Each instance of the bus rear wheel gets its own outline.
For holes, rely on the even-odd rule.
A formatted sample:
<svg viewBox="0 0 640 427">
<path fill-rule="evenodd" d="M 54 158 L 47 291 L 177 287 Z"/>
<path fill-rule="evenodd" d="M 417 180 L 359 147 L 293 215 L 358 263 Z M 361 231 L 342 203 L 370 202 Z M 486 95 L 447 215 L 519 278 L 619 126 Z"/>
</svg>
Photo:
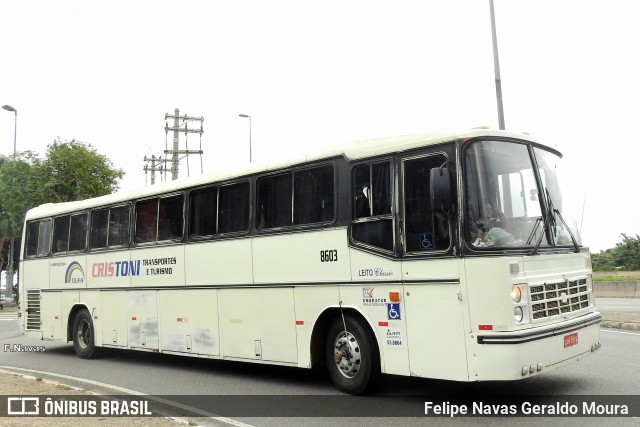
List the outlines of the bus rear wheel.
<svg viewBox="0 0 640 427">
<path fill-rule="evenodd" d="M 380 371 L 379 356 L 375 339 L 369 328 L 356 318 L 350 315 L 344 315 L 344 322 L 342 316 L 334 319 L 328 330 L 326 342 L 326 363 L 330 377 L 337 388 L 346 393 L 357 395 L 364 394 L 370 391 L 374 386 Z"/>
<path fill-rule="evenodd" d="M 90 359 L 96 356 L 98 352 L 95 344 L 94 329 L 92 319 L 90 313 L 86 310 L 81 310 L 76 315 L 73 323 L 72 334 L 74 349 L 77 355 L 81 358 L 86 359 Z"/>
</svg>

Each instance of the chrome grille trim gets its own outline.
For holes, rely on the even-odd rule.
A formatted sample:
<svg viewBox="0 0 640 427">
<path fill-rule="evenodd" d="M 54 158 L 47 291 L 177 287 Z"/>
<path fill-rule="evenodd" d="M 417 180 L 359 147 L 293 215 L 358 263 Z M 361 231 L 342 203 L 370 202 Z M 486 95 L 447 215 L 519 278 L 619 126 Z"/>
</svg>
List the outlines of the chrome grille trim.
<svg viewBox="0 0 640 427">
<path fill-rule="evenodd" d="M 529 286 L 530 299 L 531 303 L 531 318 L 533 322 L 544 320 L 557 316 L 565 315 L 591 306 L 592 296 L 592 291 L 588 283 L 587 278 L 568 280 L 557 282 L 538 284 Z"/>
</svg>

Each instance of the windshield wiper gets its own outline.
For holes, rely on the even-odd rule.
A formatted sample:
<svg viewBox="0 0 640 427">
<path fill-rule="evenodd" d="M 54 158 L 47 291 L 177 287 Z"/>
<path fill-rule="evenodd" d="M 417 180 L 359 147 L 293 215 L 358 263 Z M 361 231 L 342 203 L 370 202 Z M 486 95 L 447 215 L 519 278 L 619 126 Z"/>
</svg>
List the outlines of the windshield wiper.
<svg viewBox="0 0 640 427">
<path fill-rule="evenodd" d="M 544 217 L 543 226 L 543 230 L 530 255 L 536 255 L 541 244 L 543 238 L 547 231 L 551 233 L 551 241 L 555 243 L 554 237 L 557 235 L 557 229 L 555 217 L 556 213 L 561 221 L 572 240 L 576 253 L 580 253 L 579 245 L 575 237 L 568 226 L 566 222 L 563 218 L 559 210 L 555 209 L 548 189 L 544 189 L 547 197 L 547 203 L 548 209 Z M 535 231 L 540 220 L 538 219 L 534 228 Z M 527 244 L 533 235 L 531 235 L 527 242 Z"/>
<path fill-rule="evenodd" d="M 547 233 L 548 228 L 551 223 L 555 223 L 554 215 L 552 209 L 550 209 L 545 213 L 544 218 L 542 232 L 530 254 L 531 255 L 535 255 L 537 254 L 543 238 Z M 539 219 L 536 223 L 537 224 L 539 223 Z M 555 229 L 555 224 L 554 227 Z"/>
<path fill-rule="evenodd" d="M 537 217 L 534 226 L 526 242 L 527 247 L 531 242 L 538 228 L 541 221 L 542 221 L 542 217 Z"/>
<path fill-rule="evenodd" d="M 575 253 L 579 253 L 580 251 L 579 245 L 571 230 L 563 218 L 560 212 L 556 209 L 553 211 L 557 214 L 565 228 L 566 232 L 567 231 L 571 238 L 574 246 L 575 252 Z"/>
</svg>

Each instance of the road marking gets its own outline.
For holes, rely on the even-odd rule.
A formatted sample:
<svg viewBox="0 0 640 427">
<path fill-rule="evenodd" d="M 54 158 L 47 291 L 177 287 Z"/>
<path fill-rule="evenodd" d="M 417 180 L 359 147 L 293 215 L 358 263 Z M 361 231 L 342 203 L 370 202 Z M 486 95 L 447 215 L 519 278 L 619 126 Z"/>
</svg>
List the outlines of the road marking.
<svg viewBox="0 0 640 427">
<path fill-rule="evenodd" d="M 632 335 L 636 336 L 640 336 L 640 333 L 627 332 L 611 330 L 609 329 L 601 329 L 601 332 L 605 332 L 623 334 Z"/>
<path fill-rule="evenodd" d="M 0 369 L 15 370 L 30 373 L 34 373 L 57 377 L 89 384 L 100 387 L 109 388 L 127 394 L 139 396 L 145 396 L 151 400 L 170 406 L 194 412 L 205 417 L 213 419 L 220 422 L 238 427 L 255 427 L 226 417 L 221 417 L 205 411 L 175 402 L 157 397 L 141 392 L 110 384 L 100 382 L 92 380 L 61 374 L 46 371 L 42 371 L 3 365 L 0 365 Z M 7 373 L 15 373 L 8 370 Z"/>
</svg>

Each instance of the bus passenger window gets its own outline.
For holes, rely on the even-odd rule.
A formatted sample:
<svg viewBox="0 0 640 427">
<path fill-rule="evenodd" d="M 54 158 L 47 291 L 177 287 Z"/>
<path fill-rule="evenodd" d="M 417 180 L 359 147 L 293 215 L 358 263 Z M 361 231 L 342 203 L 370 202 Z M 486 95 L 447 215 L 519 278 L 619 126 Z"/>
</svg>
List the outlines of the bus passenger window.
<svg viewBox="0 0 640 427">
<path fill-rule="evenodd" d="M 39 221 L 29 222 L 27 229 L 27 239 L 26 256 L 35 256 L 37 253 L 38 243 Z"/>
<path fill-rule="evenodd" d="M 159 200 L 158 233 L 158 241 L 182 239 L 183 230 L 183 198 L 180 194 L 176 196 L 166 197 Z"/>
<path fill-rule="evenodd" d="M 54 219 L 53 253 L 57 253 L 66 252 L 69 250 L 69 226 L 70 216 L 59 217 Z"/>
<path fill-rule="evenodd" d="M 86 249 L 87 219 L 87 215 L 83 213 L 84 214 L 75 215 L 71 216 L 71 220 L 69 242 L 69 251 L 82 251 Z"/>
<path fill-rule="evenodd" d="M 227 185 L 219 187 L 218 234 L 247 231 L 249 227 L 249 209 L 250 187 L 248 181 L 235 184 Z"/>
<path fill-rule="evenodd" d="M 49 218 L 45 220 L 40 221 L 40 228 L 38 238 L 38 247 L 37 256 L 46 256 L 50 253 L 51 236 L 52 226 L 52 222 Z"/>
<path fill-rule="evenodd" d="M 109 209 L 102 209 L 100 210 L 96 210 L 91 213 L 90 240 L 90 248 L 94 249 L 107 247 L 107 235 L 108 225 Z"/>
<path fill-rule="evenodd" d="M 27 256 L 45 256 L 49 254 L 50 246 L 52 221 L 49 219 L 44 219 L 46 220 L 34 221 L 29 223 L 27 231 Z"/>
<path fill-rule="evenodd" d="M 257 224 L 258 229 L 276 228 L 294 225 L 314 224 L 331 221 L 334 217 L 334 174 L 332 165 L 326 165 L 273 176 L 262 177 L 258 181 L 258 201 Z"/>
<path fill-rule="evenodd" d="M 127 245 L 129 242 L 130 206 L 121 206 L 93 211 L 91 215 L 90 240 L 90 248 L 95 249 L 110 247 L 118 247 Z"/>
<path fill-rule="evenodd" d="M 130 206 L 121 206 L 121 207 L 110 208 L 109 218 L 108 239 L 108 246 L 112 247 L 115 246 L 124 246 L 128 245 L 129 241 L 130 213 Z"/>
<path fill-rule="evenodd" d="M 258 228 L 263 229 L 274 228 L 292 225 L 292 173 L 278 175 L 262 178 L 258 180 Z"/>
<path fill-rule="evenodd" d="M 217 197 L 218 187 L 210 187 L 204 189 L 193 191 L 189 194 L 190 212 L 189 237 L 195 237 L 210 236 L 216 233 L 217 201 Z"/>
<path fill-rule="evenodd" d="M 155 242 L 157 235 L 158 199 L 153 199 L 136 203 L 136 224 L 135 239 L 136 243 L 140 243 Z"/>
<path fill-rule="evenodd" d="M 322 167 L 305 170 L 295 173 L 294 186 L 294 224 L 298 225 L 331 221 L 334 216 L 334 185 L 333 168 L 330 164 Z"/>
</svg>

